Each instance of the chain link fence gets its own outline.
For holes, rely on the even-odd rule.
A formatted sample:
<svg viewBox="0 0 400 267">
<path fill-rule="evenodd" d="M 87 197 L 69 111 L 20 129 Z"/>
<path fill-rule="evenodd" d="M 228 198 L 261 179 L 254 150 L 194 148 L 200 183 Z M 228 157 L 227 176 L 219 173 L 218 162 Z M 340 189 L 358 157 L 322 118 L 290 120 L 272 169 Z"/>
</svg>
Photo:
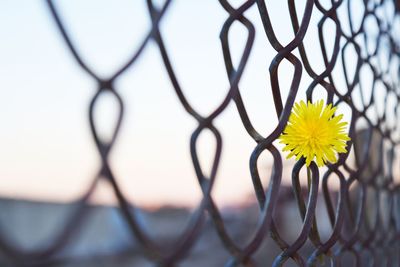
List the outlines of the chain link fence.
<svg viewBox="0 0 400 267">
<path fill-rule="evenodd" d="M 0 249 L 12 266 L 58 266 L 53 257 L 68 246 L 69 240 L 78 234 L 85 217 L 89 216 L 87 201 L 94 191 L 100 179 L 104 179 L 111 184 L 124 219 L 129 227 L 131 235 L 140 245 L 140 253 L 157 266 L 179 266 L 202 235 L 205 223 L 210 220 L 217 236 L 230 256 L 225 262 L 225 266 L 265 266 L 266 263 L 254 261 L 254 254 L 263 252 L 262 244 L 267 240 L 274 243 L 281 251 L 271 262 L 273 266 L 400 266 L 400 226 L 398 170 L 399 165 L 400 117 L 398 110 L 400 98 L 400 28 L 399 3 L 393 0 L 333 0 L 329 1 L 311 0 L 282 2 L 282 8 L 289 8 L 294 38 L 285 45 L 277 37 L 278 28 L 271 23 L 267 0 L 249 0 L 236 7 L 226 0 L 219 0 L 220 7 L 226 11 L 227 19 L 221 27 L 220 38 L 227 78 L 230 85 L 222 102 L 207 116 L 203 116 L 190 104 L 173 67 L 173 62 L 164 43 L 160 26 L 174 1 L 168 0 L 158 7 L 151 0 L 147 0 L 148 15 L 152 23 L 151 28 L 134 55 L 108 79 L 101 78 L 87 65 L 78 52 L 59 15 L 62 11 L 52 1 L 48 0 L 46 4 L 70 52 L 82 71 L 89 75 L 97 82 L 98 90 L 93 96 L 89 109 L 89 117 L 91 132 L 101 159 L 101 166 L 89 189 L 77 203 L 76 208 L 47 246 L 28 251 L 21 249 L 0 233 Z M 150 42 L 154 42 L 158 48 L 166 71 L 177 96 L 177 101 L 198 124 L 189 141 L 193 166 L 203 196 L 182 234 L 166 247 L 149 237 L 138 218 L 135 206 L 127 201 L 110 164 L 109 156 L 123 123 L 124 100 L 117 92 L 115 82 L 123 73 L 132 68 Z M 296 97 L 314 101 L 316 91 L 320 91 L 327 102 L 347 109 L 350 117 L 348 133 L 352 140 L 348 142 L 349 153 L 340 155 L 337 163 L 318 169 L 315 164 L 311 164 L 312 176 L 307 189 L 301 188 L 300 178 L 306 167 L 303 159 L 292 167 L 292 191 L 303 223 L 295 241 L 285 240 L 277 222 L 276 208 L 281 198 L 280 190 L 283 173 L 283 158 L 276 141 L 286 125 Z M 257 225 L 250 240 L 244 244 L 236 243 L 227 230 L 223 218 L 211 194 L 216 179 L 222 148 L 222 137 L 214 122 L 231 102 L 235 104 L 248 137 L 254 140 L 255 146 L 249 158 L 249 171 L 260 211 Z M 256 29 L 245 13 L 251 8 L 256 8 L 264 30 L 256 33 L 267 36 L 266 46 L 272 46 L 276 53 L 269 65 L 268 88 L 272 93 L 276 113 L 267 116 L 279 118 L 272 133 L 264 136 L 254 127 L 246 110 L 239 85 L 255 40 Z M 94 109 L 100 96 L 105 92 L 113 94 L 118 103 L 118 117 L 111 140 L 105 141 L 100 137 L 94 121 Z M 200 135 L 204 130 L 212 133 L 216 146 L 210 171 L 204 170 L 200 164 L 196 146 Z M 228 36 L 233 24 L 238 24 L 246 28 L 245 43 L 238 64 L 234 64 Z M 320 236 L 316 215 L 317 200 L 324 202 L 331 228 L 330 236 L 324 241 Z M 273 159 L 271 176 L 268 185 L 261 183 L 258 161 L 262 153 L 268 153 Z M 311 27 L 317 27 L 319 51 L 311 51 L 303 40 Z M 314 68 L 309 60 L 310 53 L 322 53 L 323 67 Z M 291 83 L 286 100 L 282 96 L 281 74 Z M 307 86 L 305 95 L 300 95 L 301 80 L 305 75 L 311 81 Z M 282 63 L 291 65 L 293 73 L 278 74 Z M 351 7 L 356 1 L 362 9 L 361 16 L 356 16 Z M 318 25 L 310 25 L 312 14 L 319 14 Z M 330 184 L 333 179 L 339 184 L 339 189 L 332 189 Z M 307 242 L 312 249 L 305 253 L 302 249 Z M 326 27 L 331 28 L 334 34 L 326 35 Z"/>
</svg>

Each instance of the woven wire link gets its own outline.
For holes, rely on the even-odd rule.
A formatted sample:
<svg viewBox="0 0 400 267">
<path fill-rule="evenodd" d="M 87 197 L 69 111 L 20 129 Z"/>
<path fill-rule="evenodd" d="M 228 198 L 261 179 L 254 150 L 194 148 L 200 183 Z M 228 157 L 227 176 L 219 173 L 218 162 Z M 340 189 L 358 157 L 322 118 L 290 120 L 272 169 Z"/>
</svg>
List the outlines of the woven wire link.
<svg viewBox="0 0 400 267">
<path fill-rule="evenodd" d="M 152 22 L 151 28 L 132 57 L 117 71 L 107 79 L 100 78 L 82 59 L 66 30 L 53 1 L 47 0 L 49 11 L 72 55 L 81 68 L 97 82 L 98 88 L 92 99 L 89 109 L 91 132 L 101 158 L 101 167 L 89 188 L 77 203 L 77 207 L 48 246 L 31 251 L 22 250 L 0 232 L 0 249 L 18 265 L 29 266 L 47 266 L 55 254 L 64 249 L 86 219 L 87 201 L 94 191 L 99 180 L 106 179 L 112 186 L 124 218 L 128 225 L 133 238 L 139 242 L 143 253 L 149 260 L 161 266 L 174 266 L 186 257 L 200 236 L 207 214 L 211 219 L 219 238 L 231 257 L 225 266 L 255 266 L 254 256 L 266 239 L 271 239 L 282 251 L 273 261 L 273 266 L 282 266 L 290 259 L 296 266 L 312 266 L 320 264 L 321 259 L 325 259 L 333 266 L 342 266 L 341 259 L 346 253 L 353 256 L 353 266 L 400 266 L 400 237 L 399 186 L 395 181 L 395 169 L 399 163 L 398 159 L 400 135 L 399 113 L 400 89 L 399 83 L 400 65 L 400 35 L 396 30 L 400 30 L 400 17 L 398 13 L 388 14 L 386 6 L 398 7 L 393 0 L 333 0 L 322 3 L 318 0 L 287 1 L 294 37 L 286 46 L 282 44 L 275 33 L 280 30 L 272 26 L 267 3 L 261 0 L 247 0 L 235 8 L 226 0 L 218 0 L 221 6 L 229 16 L 221 27 L 220 37 L 227 77 L 230 85 L 221 104 L 207 116 L 203 116 L 190 104 L 179 81 L 164 43 L 160 25 L 173 0 L 166 0 L 161 7 L 156 7 L 151 0 L 147 0 L 148 14 Z M 128 202 L 119 185 L 109 161 L 109 154 L 117 138 L 124 116 L 124 101 L 116 90 L 115 82 L 128 68 L 132 68 L 150 41 L 157 44 L 163 63 L 179 101 L 187 113 L 197 121 L 197 127 L 190 137 L 190 146 L 193 165 L 203 197 L 182 234 L 175 241 L 173 246 L 164 247 L 149 237 L 139 223 L 134 206 Z M 311 79 L 304 97 L 312 101 L 315 90 L 324 90 L 327 103 L 347 107 L 351 112 L 348 148 L 354 155 L 355 161 L 347 154 L 340 154 L 338 163 L 329 165 L 324 169 L 318 169 L 315 164 L 311 164 L 311 178 L 306 202 L 300 184 L 300 171 L 306 167 L 303 159 L 297 162 L 292 170 L 292 187 L 303 223 L 295 242 L 288 242 L 280 235 L 273 210 L 277 205 L 283 172 L 283 158 L 276 145 L 276 140 L 285 127 L 295 100 L 300 94 L 300 81 L 305 74 Z M 261 212 L 254 234 L 247 244 L 236 244 L 227 231 L 220 212 L 211 195 L 222 151 L 222 136 L 213 122 L 227 107 L 231 102 L 235 103 L 243 125 L 249 136 L 257 143 L 250 157 L 250 173 Z M 251 8 L 256 8 L 264 31 L 257 34 L 264 34 L 276 53 L 269 66 L 269 80 L 275 108 L 278 121 L 274 129 L 268 136 L 264 136 L 255 129 L 245 108 L 239 85 L 253 47 L 256 29 L 245 13 Z M 117 101 L 119 111 L 112 138 L 107 141 L 101 139 L 94 121 L 94 109 L 99 98 L 105 92 L 111 93 Z M 310 29 L 311 17 L 316 12 L 322 16 L 317 25 L 320 51 L 323 56 L 324 68 L 313 68 L 309 61 L 309 51 L 303 40 Z M 201 167 L 196 147 L 200 134 L 206 130 L 210 131 L 216 142 L 216 148 L 209 176 Z M 245 43 L 238 65 L 233 63 L 228 35 L 233 23 L 240 23 L 246 30 Z M 317 198 L 319 194 L 323 195 L 332 231 L 328 239 L 323 242 L 319 235 L 316 216 Z M 262 153 L 269 153 L 273 160 L 271 177 L 268 185 L 262 185 L 259 173 L 258 161 Z M 289 63 L 293 68 L 288 96 L 283 100 L 278 71 L 282 62 Z M 365 8 L 362 17 L 354 18 L 350 6 L 356 1 Z M 332 198 L 329 180 L 339 181 L 339 190 L 337 198 Z M 299 252 L 309 239 L 314 251 L 306 256 Z M 335 34 L 328 37 L 323 29 L 334 25 Z M 339 10 L 344 10 L 349 22 L 345 23 L 339 19 Z M 345 78 L 345 88 L 336 84 L 337 75 Z M 370 32 L 367 25 L 371 20 L 378 30 Z M 305 6 L 301 15 L 297 12 L 296 3 Z M 365 85 L 366 71 L 373 83 Z M 351 50 L 356 57 L 346 57 L 347 50 Z M 365 126 L 360 130 L 356 126 L 361 123 Z"/>
</svg>

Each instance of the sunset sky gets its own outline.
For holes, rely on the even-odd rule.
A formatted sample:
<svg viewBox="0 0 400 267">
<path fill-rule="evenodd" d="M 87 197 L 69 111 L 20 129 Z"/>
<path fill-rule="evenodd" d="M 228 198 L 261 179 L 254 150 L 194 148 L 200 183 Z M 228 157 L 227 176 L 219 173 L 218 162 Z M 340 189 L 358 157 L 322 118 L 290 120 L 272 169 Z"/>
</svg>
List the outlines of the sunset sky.
<svg viewBox="0 0 400 267">
<path fill-rule="evenodd" d="M 0 120 L 2 125 L 0 133 L 0 192 L 2 196 L 55 201 L 72 201 L 84 191 L 100 167 L 100 160 L 90 133 L 88 114 L 89 102 L 96 92 L 97 83 L 80 68 L 65 45 L 44 1 L 23 1 L 7 0 L 0 3 Z M 131 201 L 143 205 L 157 205 L 164 204 L 193 205 L 199 201 L 201 195 L 190 157 L 189 143 L 191 134 L 196 129 L 196 121 L 188 115 L 179 102 L 164 68 L 157 46 L 151 41 L 138 61 L 116 81 L 116 90 L 124 100 L 125 114 L 121 130 L 111 156 L 112 167 L 123 190 Z M 217 1 L 175 0 L 160 24 L 170 57 L 185 94 L 196 110 L 205 115 L 210 113 L 222 101 L 229 87 L 222 56 L 219 34 L 227 15 Z M 64 0 L 55 2 L 63 22 L 84 61 L 97 73 L 103 77 L 111 76 L 133 53 L 149 29 L 150 23 L 145 1 L 109 1 L 103 0 L 79 1 Z M 253 194 L 250 174 L 248 169 L 250 155 L 256 144 L 248 135 L 242 125 L 234 104 L 230 105 L 214 122 L 223 136 L 223 151 L 213 195 L 219 205 L 235 205 Z M 256 7 L 246 13 L 256 27 L 256 41 L 240 86 L 249 115 L 257 130 L 267 136 L 274 128 L 277 121 L 270 88 L 268 68 L 276 53 L 266 39 Z M 293 37 L 286 1 L 267 1 L 272 22 L 279 40 L 286 45 Z M 96 121 L 103 137 L 108 137 L 117 114 L 116 101 L 111 95 L 104 95 L 96 107 Z M 322 57 L 319 52 L 317 23 L 322 15 L 315 10 L 305 42 L 312 66 L 316 69 L 323 69 Z M 204 166 L 209 166 L 215 144 L 212 134 L 205 132 L 198 144 L 200 157 Z M 236 63 L 244 45 L 246 30 L 239 24 L 235 24 L 229 37 Z M 279 70 L 282 95 L 286 98 L 293 70 L 289 63 L 283 62 Z M 94 200 L 103 203 L 114 203 L 113 195 L 107 184 L 101 183 Z M 271 159 L 266 153 L 260 162 L 263 180 L 267 182 Z M 297 100 L 305 99 L 305 91 L 311 80 L 304 72 Z M 335 34 L 331 24 L 325 30 L 327 36 Z M 338 78 L 337 85 L 344 87 L 343 79 Z M 340 111 L 349 119 L 348 111 L 344 108 Z M 323 97 L 322 90 L 317 91 L 315 97 Z M 286 160 L 284 164 L 290 166 L 294 161 Z M 354 6 L 354 16 L 361 12 Z M 300 14 L 305 6 L 298 6 Z"/>
</svg>

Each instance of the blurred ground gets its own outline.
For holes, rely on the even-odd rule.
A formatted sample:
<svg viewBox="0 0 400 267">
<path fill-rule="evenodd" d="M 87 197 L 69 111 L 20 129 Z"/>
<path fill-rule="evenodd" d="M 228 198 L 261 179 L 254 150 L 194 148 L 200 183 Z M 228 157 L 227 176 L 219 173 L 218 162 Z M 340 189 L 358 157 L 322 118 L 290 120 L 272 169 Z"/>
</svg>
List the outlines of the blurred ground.
<svg viewBox="0 0 400 267">
<path fill-rule="evenodd" d="M 90 206 L 85 213 L 85 219 L 80 227 L 70 235 L 70 241 L 64 250 L 55 256 L 55 260 L 51 262 L 51 266 L 95 267 L 156 266 L 144 259 L 137 242 L 132 236 L 122 216 L 116 207 L 98 206 Z M 59 204 L 7 199 L 0 199 L 0 224 L 1 236 L 6 235 L 8 240 L 25 249 L 35 249 L 52 243 L 58 232 L 63 229 L 68 217 L 76 207 L 72 204 Z M 183 231 L 191 212 L 187 209 L 172 207 L 163 207 L 156 210 L 144 210 L 138 211 L 138 218 L 148 234 L 160 243 L 169 242 Z M 199 238 L 188 256 L 179 266 L 223 266 L 229 259 L 229 254 L 222 244 L 217 234 L 212 221 L 208 219 Z M 229 233 L 239 246 L 244 246 L 251 237 L 257 224 L 259 214 L 258 205 L 249 203 L 241 207 L 224 208 L 221 212 L 224 222 Z M 282 188 L 281 197 L 275 213 L 275 221 L 284 239 L 293 242 L 296 238 L 301 228 L 301 223 L 296 204 L 291 197 L 290 188 Z M 281 251 L 275 243 L 268 236 L 253 259 L 264 266 L 270 266 L 273 260 Z M 331 230 L 326 218 L 319 218 L 319 229 L 321 237 L 328 236 Z M 300 252 L 307 256 L 313 251 L 313 247 L 307 242 Z M 7 260 L 6 256 L 2 254 L 0 266 L 15 266 Z M 284 266 L 295 266 L 289 262 Z"/>
</svg>

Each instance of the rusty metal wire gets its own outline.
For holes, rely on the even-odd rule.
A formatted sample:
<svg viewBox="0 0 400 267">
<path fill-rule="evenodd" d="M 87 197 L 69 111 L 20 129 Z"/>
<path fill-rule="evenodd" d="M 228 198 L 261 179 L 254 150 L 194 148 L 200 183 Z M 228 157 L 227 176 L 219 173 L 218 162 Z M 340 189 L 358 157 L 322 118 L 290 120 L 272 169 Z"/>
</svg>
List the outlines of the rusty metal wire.
<svg viewBox="0 0 400 267">
<path fill-rule="evenodd" d="M 277 28 L 272 26 L 267 3 L 261 0 L 247 0 L 235 8 L 226 0 L 218 0 L 221 6 L 229 16 L 221 27 L 220 38 L 227 77 L 230 85 L 223 100 L 217 108 L 207 116 L 200 115 L 187 99 L 174 70 L 160 30 L 160 25 L 172 1 L 166 0 L 160 8 L 156 7 L 151 0 L 147 0 L 147 7 L 152 26 L 135 53 L 121 68 L 108 78 L 100 78 L 82 59 L 59 16 L 59 11 L 51 0 L 47 0 L 47 6 L 71 54 L 81 68 L 97 82 L 98 88 L 90 103 L 89 116 L 91 132 L 101 159 L 101 167 L 89 188 L 77 203 L 75 210 L 48 246 L 29 251 L 23 250 L 7 239 L 0 228 L 0 249 L 18 266 L 47 266 L 55 254 L 64 248 L 79 229 L 86 217 L 86 203 L 100 179 L 107 179 L 111 184 L 132 235 L 140 244 L 144 255 L 151 261 L 160 266 L 175 266 L 186 257 L 198 239 L 207 216 L 211 218 L 219 238 L 231 257 L 225 266 L 256 266 L 253 257 L 266 239 L 271 239 L 282 251 L 273 261 L 273 266 L 283 266 L 289 261 L 298 266 L 312 266 L 321 264 L 321 259 L 328 261 L 331 266 L 348 266 L 342 263 L 342 256 L 351 255 L 353 266 L 400 266 L 400 238 L 399 185 L 395 182 L 399 144 L 400 61 L 399 18 L 398 13 L 388 14 L 386 6 L 391 5 L 395 11 L 399 9 L 398 3 L 392 0 L 332 0 L 323 2 L 319 0 L 287 1 L 294 37 L 286 46 L 276 36 Z M 134 206 L 127 201 L 115 176 L 109 161 L 109 154 L 118 136 L 124 113 L 124 101 L 115 89 L 115 82 L 128 68 L 132 68 L 144 49 L 151 41 L 157 44 L 163 63 L 179 101 L 187 113 L 197 121 L 197 127 L 190 137 L 190 146 L 193 165 L 203 196 L 182 235 L 175 241 L 173 246 L 164 247 L 149 237 L 139 223 Z M 283 160 L 275 141 L 284 129 L 296 98 L 300 93 L 301 79 L 305 74 L 311 81 L 306 90 L 304 97 L 312 101 L 315 90 L 323 90 L 326 94 L 326 102 L 349 108 L 351 115 L 349 134 L 352 140 L 348 142 L 350 154 L 341 154 L 337 163 L 328 165 L 326 169 L 318 169 L 315 164 L 311 164 L 311 179 L 306 202 L 300 184 L 300 171 L 306 167 L 303 159 L 297 162 L 292 170 L 292 188 L 303 223 L 301 230 L 294 242 L 287 242 L 278 231 L 274 210 L 277 205 L 283 172 Z M 249 168 L 261 214 L 253 236 L 247 244 L 236 244 L 228 233 L 220 212 L 211 195 L 219 164 L 222 148 L 222 136 L 213 122 L 227 107 L 231 102 L 235 103 L 243 125 L 249 136 L 257 143 L 249 159 Z M 265 137 L 255 129 L 245 108 L 239 85 L 253 46 L 256 31 L 253 24 L 246 16 L 246 11 L 256 7 L 264 31 L 257 34 L 264 34 L 276 53 L 269 66 L 269 78 L 276 114 L 278 121 L 273 131 Z M 106 142 L 100 138 L 94 119 L 94 109 L 99 98 L 105 92 L 111 93 L 118 101 L 118 118 L 111 140 Z M 207 177 L 199 162 L 196 146 L 200 134 L 208 129 L 215 138 L 216 148 L 210 173 Z M 304 40 L 311 26 L 311 16 L 316 12 L 322 16 L 317 26 L 320 52 L 323 56 L 324 68 L 313 68 L 309 61 L 309 50 Z M 237 66 L 233 64 L 228 34 L 234 22 L 243 25 L 247 31 L 245 46 Z M 323 242 L 319 236 L 316 215 L 317 198 L 320 193 L 323 197 L 332 230 L 329 238 Z M 283 100 L 278 71 L 282 62 L 290 63 L 294 70 L 287 98 Z M 269 185 L 262 185 L 259 173 L 258 161 L 262 153 L 269 153 L 273 159 L 272 172 Z M 351 9 L 351 4 L 356 1 L 364 7 L 363 17 L 354 19 Z M 332 197 L 329 181 L 336 179 L 340 183 L 337 199 Z M 308 240 L 313 245 L 313 252 L 307 255 L 299 252 Z M 324 29 L 328 24 L 336 30 L 334 35 L 326 36 Z M 336 78 L 340 74 L 345 79 L 345 89 L 337 85 Z M 343 22 L 339 17 L 338 11 L 344 9 L 348 22 Z M 377 32 L 371 32 L 368 27 L 369 20 L 376 24 Z M 372 77 L 372 84 L 364 84 L 367 73 Z M 357 57 L 349 58 L 345 55 L 350 48 Z M 301 15 L 296 4 L 305 6 Z M 362 121 L 364 126 L 361 131 L 358 126 Z M 356 93 L 362 97 L 356 101 Z"/>
</svg>

